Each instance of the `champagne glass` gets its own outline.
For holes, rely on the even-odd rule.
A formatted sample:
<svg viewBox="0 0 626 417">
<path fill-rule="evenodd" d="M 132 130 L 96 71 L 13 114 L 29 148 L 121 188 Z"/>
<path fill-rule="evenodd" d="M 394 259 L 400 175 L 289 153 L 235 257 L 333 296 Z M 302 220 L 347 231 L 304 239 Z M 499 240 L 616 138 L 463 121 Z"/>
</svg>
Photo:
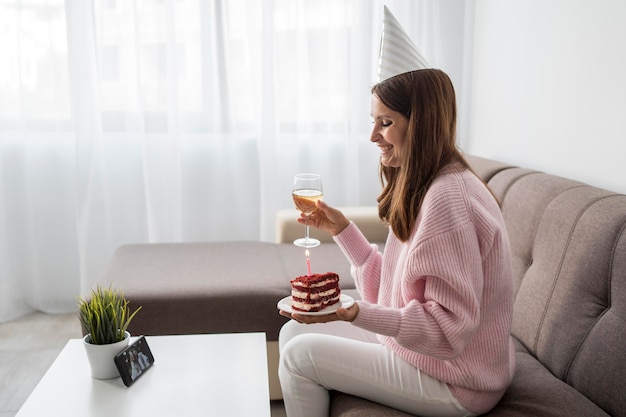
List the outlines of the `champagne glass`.
<svg viewBox="0 0 626 417">
<path fill-rule="evenodd" d="M 294 176 L 294 182 L 292 191 L 292 195 L 296 206 L 299 210 L 307 216 L 310 216 L 316 209 L 316 201 L 321 200 L 323 195 L 321 175 L 313 174 L 298 174 Z M 309 227 L 308 222 L 305 225 L 305 237 L 295 240 L 294 244 L 299 247 L 310 248 L 320 245 L 320 241 L 316 239 L 309 237 Z"/>
</svg>

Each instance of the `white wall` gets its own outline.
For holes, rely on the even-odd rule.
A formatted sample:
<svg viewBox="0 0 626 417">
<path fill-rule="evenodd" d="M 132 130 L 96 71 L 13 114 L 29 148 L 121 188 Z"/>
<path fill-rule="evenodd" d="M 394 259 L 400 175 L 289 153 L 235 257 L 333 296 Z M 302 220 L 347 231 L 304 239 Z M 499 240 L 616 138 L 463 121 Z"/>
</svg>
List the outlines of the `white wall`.
<svg viewBox="0 0 626 417">
<path fill-rule="evenodd" d="M 571 178 L 614 191 L 626 193 L 626 0 L 476 0 L 471 91 L 469 115 L 469 137 L 464 146 L 468 152 Z"/>
</svg>

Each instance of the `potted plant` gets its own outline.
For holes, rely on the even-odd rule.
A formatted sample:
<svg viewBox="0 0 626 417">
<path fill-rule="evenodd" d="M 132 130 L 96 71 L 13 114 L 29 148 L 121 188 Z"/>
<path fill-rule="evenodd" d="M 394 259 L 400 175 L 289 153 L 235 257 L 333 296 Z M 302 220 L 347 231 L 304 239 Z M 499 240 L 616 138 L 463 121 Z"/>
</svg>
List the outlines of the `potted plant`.
<svg viewBox="0 0 626 417">
<path fill-rule="evenodd" d="M 80 298 L 78 304 L 78 313 L 79 319 L 86 333 L 83 339 L 93 377 L 99 379 L 109 379 L 119 376 L 114 360 L 115 355 L 129 345 L 130 334 L 127 330 L 130 323 L 141 307 L 137 308 L 134 312 L 130 312 L 129 303 L 122 292 L 111 285 L 107 289 L 99 286 L 92 290 L 90 298 Z"/>
</svg>

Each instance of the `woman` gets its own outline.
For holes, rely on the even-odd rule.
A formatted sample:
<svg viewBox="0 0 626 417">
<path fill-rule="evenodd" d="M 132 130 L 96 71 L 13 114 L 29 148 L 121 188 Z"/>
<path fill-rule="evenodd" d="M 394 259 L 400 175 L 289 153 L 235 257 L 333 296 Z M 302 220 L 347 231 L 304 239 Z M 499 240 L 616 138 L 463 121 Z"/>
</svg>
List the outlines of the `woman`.
<svg viewBox="0 0 626 417">
<path fill-rule="evenodd" d="M 371 139 L 380 149 L 382 192 L 378 199 L 379 216 L 389 224 L 390 232 L 382 255 L 341 212 L 320 201 L 315 212 L 307 219 L 309 224 L 331 233 L 351 264 L 356 285 L 362 299 L 349 308 L 339 308 L 335 314 L 316 316 L 280 313 L 293 319 L 284 326 L 280 335 L 281 358 L 279 373 L 287 416 L 328 416 L 328 390 L 337 390 L 372 400 L 420 416 L 470 416 L 484 413 L 495 406 L 510 383 L 514 368 L 514 350 L 510 338 L 512 307 L 511 261 L 508 239 L 498 203 L 488 189 L 471 170 L 456 146 L 456 100 L 451 80 L 441 70 L 423 69 L 397 75 L 375 85 L 372 90 L 371 114 L 374 122 Z"/>
</svg>

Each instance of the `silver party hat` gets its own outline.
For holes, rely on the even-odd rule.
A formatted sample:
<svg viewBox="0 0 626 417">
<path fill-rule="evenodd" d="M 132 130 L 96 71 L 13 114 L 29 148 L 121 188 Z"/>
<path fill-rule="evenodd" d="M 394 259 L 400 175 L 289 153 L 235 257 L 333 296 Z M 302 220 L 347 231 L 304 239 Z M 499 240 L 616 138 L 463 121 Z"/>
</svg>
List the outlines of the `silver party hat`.
<svg viewBox="0 0 626 417">
<path fill-rule="evenodd" d="M 426 61 L 422 56 L 417 48 L 396 19 L 386 6 L 384 6 L 384 12 L 383 29 L 381 37 L 378 72 L 378 83 L 392 77 L 403 73 L 421 69 L 430 68 Z"/>
</svg>

